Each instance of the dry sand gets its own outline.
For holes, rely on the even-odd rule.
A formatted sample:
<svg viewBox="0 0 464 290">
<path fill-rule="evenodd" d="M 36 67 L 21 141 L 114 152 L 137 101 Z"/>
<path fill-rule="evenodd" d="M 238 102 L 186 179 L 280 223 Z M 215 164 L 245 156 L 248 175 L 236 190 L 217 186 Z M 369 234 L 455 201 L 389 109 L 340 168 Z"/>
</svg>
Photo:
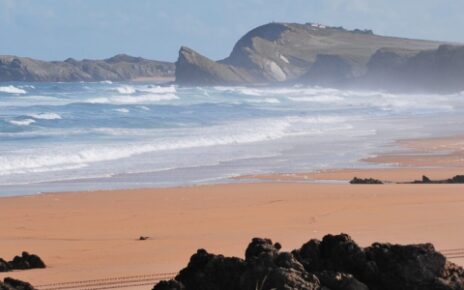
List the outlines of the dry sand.
<svg viewBox="0 0 464 290">
<path fill-rule="evenodd" d="M 433 242 L 438 249 L 464 248 L 464 233 L 461 228 L 464 217 L 464 185 L 392 185 L 370 186 L 297 184 L 243 184 L 238 185 L 222 185 L 181 188 L 82 193 L 52 194 L 25 197 L 3 198 L 0 203 L 0 256 L 10 258 L 24 250 L 39 254 L 49 264 L 47 269 L 9 273 L 2 276 L 13 276 L 36 284 L 175 271 L 186 265 L 191 254 L 198 248 L 203 247 L 212 252 L 230 255 L 243 256 L 244 249 L 253 236 L 269 237 L 282 243 L 287 251 L 297 247 L 311 238 L 319 238 L 328 233 L 348 232 L 363 246 L 376 241 L 403 243 Z M 152 237 L 146 241 L 136 240 L 141 235 Z"/>
<path fill-rule="evenodd" d="M 180 188 L 50 194 L 0 199 L 0 257 L 9 259 L 24 250 L 40 255 L 48 265 L 47 269 L 8 273 L 0 276 L 11 276 L 29 281 L 36 285 L 57 282 L 168 272 L 176 271 L 186 265 L 190 256 L 200 247 L 212 252 L 242 257 L 246 246 L 253 236 L 268 237 L 283 244 L 285 251 L 295 248 L 312 238 L 319 238 L 328 233 L 348 233 L 364 247 L 375 241 L 399 243 L 415 243 L 432 242 L 440 250 L 464 248 L 464 233 L 461 228 L 464 217 L 464 185 L 423 185 L 401 184 L 370 185 L 328 184 L 310 184 L 301 182 L 309 179 L 348 180 L 355 176 L 380 178 L 384 180 L 399 181 L 417 179 L 426 174 L 433 178 L 446 178 L 463 173 L 461 138 L 442 138 L 429 141 L 419 140 L 403 141 L 408 148 L 407 153 L 395 154 L 414 166 L 391 169 L 367 170 L 349 169 L 315 173 L 268 175 L 254 178 L 268 179 L 266 183 L 217 185 Z M 424 155 L 453 155 L 453 162 L 438 162 L 439 166 L 423 168 L 416 163 L 418 154 L 422 159 Z M 149 236 L 150 240 L 138 241 L 138 236 Z M 456 263 L 463 265 L 464 260 L 456 259 Z M 386 162 L 379 157 L 375 162 Z M 390 158 L 388 163 L 399 159 Z"/>
</svg>

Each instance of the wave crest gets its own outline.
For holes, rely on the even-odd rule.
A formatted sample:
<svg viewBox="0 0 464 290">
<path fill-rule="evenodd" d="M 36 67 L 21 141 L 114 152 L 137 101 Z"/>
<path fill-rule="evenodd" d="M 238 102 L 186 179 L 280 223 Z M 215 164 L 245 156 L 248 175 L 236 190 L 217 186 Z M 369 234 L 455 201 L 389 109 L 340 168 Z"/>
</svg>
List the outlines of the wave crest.
<svg viewBox="0 0 464 290">
<path fill-rule="evenodd" d="M 27 92 L 26 90 L 10 85 L 8 86 L 1 86 L 0 88 L 0 92 L 12 94 L 26 94 Z"/>
<path fill-rule="evenodd" d="M 51 112 L 49 113 L 43 113 L 31 114 L 27 115 L 35 119 L 48 120 L 55 120 L 62 119 L 61 115 L 60 115 L 56 113 Z"/>
<path fill-rule="evenodd" d="M 36 122 L 35 120 L 31 119 L 23 119 L 21 120 L 10 120 L 9 123 L 10 123 L 17 126 L 28 126 Z"/>
<path fill-rule="evenodd" d="M 95 104 L 109 104 L 120 105 L 143 104 L 147 104 L 159 102 L 179 99 L 178 95 L 172 94 L 150 94 L 146 95 L 142 95 L 138 96 L 126 95 L 119 96 L 103 97 L 90 99 L 85 101 L 86 103 Z"/>
</svg>

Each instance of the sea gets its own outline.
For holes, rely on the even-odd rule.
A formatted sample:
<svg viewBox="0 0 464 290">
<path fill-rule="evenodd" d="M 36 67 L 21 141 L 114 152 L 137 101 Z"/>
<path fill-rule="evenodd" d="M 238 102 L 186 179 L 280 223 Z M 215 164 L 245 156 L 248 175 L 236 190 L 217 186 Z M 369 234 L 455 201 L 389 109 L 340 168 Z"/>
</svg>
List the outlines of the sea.
<svg viewBox="0 0 464 290">
<path fill-rule="evenodd" d="M 89 83 L 0 83 L 0 196 L 23 195 L 51 192 L 90 191 L 94 190 L 182 186 L 229 182 L 242 182 L 233 177 L 254 174 L 304 172 L 337 168 L 392 166 L 366 163 L 360 159 L 384 152 L 404 150 L 395 143 L 397 139 L 432 137 L 460 134 L 464 131 L 464 93 L 446 94 L 402 94 L 377 91 L 360 91 L 301 86 L 278 87 L 183 87 L 150 83 L 116 83 L 106 81 Z"/>
</svg>

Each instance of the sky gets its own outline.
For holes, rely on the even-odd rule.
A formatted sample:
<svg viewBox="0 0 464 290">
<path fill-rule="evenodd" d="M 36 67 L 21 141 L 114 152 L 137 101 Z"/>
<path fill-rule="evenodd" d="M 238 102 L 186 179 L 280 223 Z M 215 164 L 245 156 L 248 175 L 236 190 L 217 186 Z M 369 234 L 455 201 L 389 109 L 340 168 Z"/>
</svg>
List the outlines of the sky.
<svg viewBox="0 0 464 290">
<path fill-rule="evenodd" d="M 459 42 L 464 42 L 464 0 L 0 0 L 0 55 L 5 54 L 25 56 L 47 60 L 63 60 L 69 57 L 79 59 L 88 58 L 92 59 L 107 58 L 119 53 L 123 53 L 158 60 L 175 61 L 180 45 L 188 46 L 213 59 L 222 59 L 229 55 L 236 41 L 252 28 L 274 21 L 279 22 L 296 22 L 301 23 L 312 22 L 348 28 L 372 29 L 377 34 L 414 38 Z"/>
</svg>

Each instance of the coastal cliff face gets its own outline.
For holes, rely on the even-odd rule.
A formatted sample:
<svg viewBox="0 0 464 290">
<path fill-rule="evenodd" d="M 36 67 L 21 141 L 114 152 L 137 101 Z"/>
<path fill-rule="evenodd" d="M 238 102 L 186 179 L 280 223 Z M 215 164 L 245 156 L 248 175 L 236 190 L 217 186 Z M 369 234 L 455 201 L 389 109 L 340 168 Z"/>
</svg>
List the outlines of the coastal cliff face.
<svg viewBox="0 0 464 290">
<path fill-rule="evenodd" d="M 254 29 L 241 38 L 234 47 L 229 57 L 219 61 L 213 61 L 187 48 L 181 48 L 176 69 L 176 82 L 182 85 L 217 85 L 306 84 L 328 86 L 342 86 L 394 90 L 405 89 L 410 90 L 459 91 L 464 89 L 463 77 L 464 47 L 448 45 L 439 42 L 379 36 L 369 31 L 354 30 L 350 31 L 340 28 L 311 24 L 270 23 Z"/>
<path fill-rule="evenodd" d="M 173 78 L 175 69 L 173 63 L 155 61 L 121 54 L 105 60 L 86 60 L 78 61 L 70 58 L 64 61 L 53 61 L 49 62 L 22 57 L 10 56 L 0 56 L 0 81 L 50 81 L 63 82 L 86 81 L 100 81 L 104 80 L 117 81 L 125 81 L 141 79 L 160 78 Z"/>
<path fill-rule="evenodd" d="M 227 85 L 237 85 L 243 83 L 252 83 L 257 80 L 247 73 L 247 71 L 233 66 L 221 63 L 217 63 L 186 47 L 182 47 L 179 53 L 179 57 L 175 67 L 180 67 L 182 68 L 176 71 L 176 81 L 183 84 L 196 85 L 212 85 L 220 83 Z"/>
<path fill-rule="evenodd" d="M 438 49 L 419 52 L 415 53 L 398 49 L 394 50 L 380 50 L 373 55 L 368 65 L 368 72 L 366 75 L 366 82 L 374 84 L 381 87 L 395 87 L 408 90 L 421 88 L 421 90 L 443 92 L 454 92 L 464 90 L 464 46 L 441 45 Z"/>
</svg>

